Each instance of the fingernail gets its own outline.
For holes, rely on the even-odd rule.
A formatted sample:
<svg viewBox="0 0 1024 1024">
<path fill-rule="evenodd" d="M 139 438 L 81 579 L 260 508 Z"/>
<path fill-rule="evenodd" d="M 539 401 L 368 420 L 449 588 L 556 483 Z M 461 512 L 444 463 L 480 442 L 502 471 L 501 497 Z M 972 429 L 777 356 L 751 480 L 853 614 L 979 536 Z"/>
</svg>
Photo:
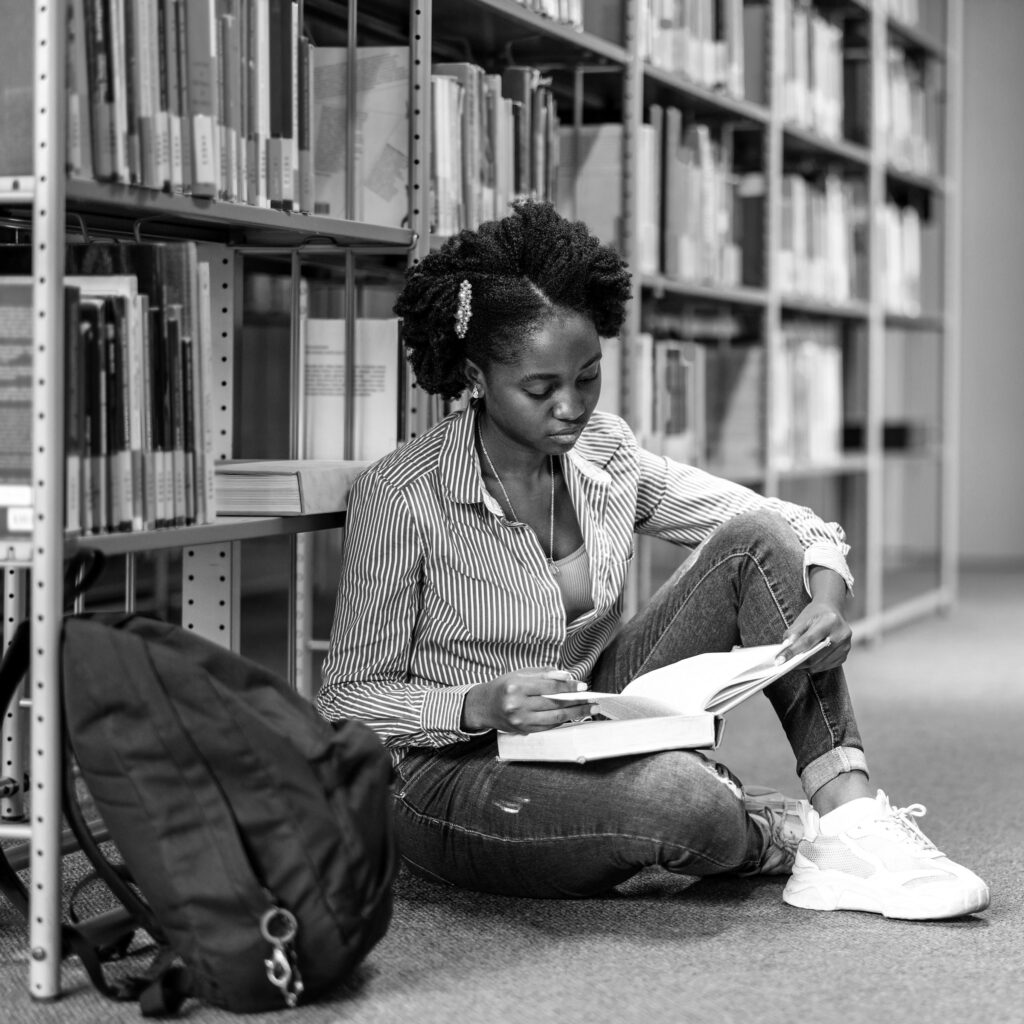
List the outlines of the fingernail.
<svg viewBox="0 0 1024 1024">
<path fill-rule="evenodd" d="M 587 682 L 577 682 L 576 687 L 576 691 L 583 691 L 587 690 L 588 686 Z"/>
</svg>

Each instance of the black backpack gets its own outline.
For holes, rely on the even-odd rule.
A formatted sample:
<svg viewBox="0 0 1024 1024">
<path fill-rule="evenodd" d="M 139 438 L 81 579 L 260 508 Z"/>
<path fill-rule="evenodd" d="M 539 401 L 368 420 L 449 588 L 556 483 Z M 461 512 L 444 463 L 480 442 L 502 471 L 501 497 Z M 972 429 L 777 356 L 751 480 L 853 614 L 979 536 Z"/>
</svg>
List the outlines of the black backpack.
<svg viewBox="0 0 1024 1024">
<path fill-rule="evenodd" d="M 392 915 L 392 886 L 398 862 L 390 811 L 391 764 L 382 743 L 368 727 L 352 720 L 331 725 L 275 674 L 183 628 L 146 617 L 120 613 L 65 618 L 61 654 L 65 735 L 88 791 L 123 861 L 108 858 L 87 825 L 66 750 L 64 811 L 83 851 L 125 909 L 63 926 L 64 953 L 78 954 L 97 988 L 115 999 L 138 999 L 144 1016 L 174 1013 L 189 995 L 235 1012 L 264 1011 L 303 1003 L 340 986 L 387 930 Z M 144 974 L 115 981 L 106 978 L 103 963 L 123 956 L 137 927 L 154 939 L 158 952 Z M 28 623 L 23 623 L 0 664 L 0 715 L 29 664 Z M 5 857 L 0 857 L 1 887 L 27 917 L 29 907 L 24 885 Z"/>
</svg>

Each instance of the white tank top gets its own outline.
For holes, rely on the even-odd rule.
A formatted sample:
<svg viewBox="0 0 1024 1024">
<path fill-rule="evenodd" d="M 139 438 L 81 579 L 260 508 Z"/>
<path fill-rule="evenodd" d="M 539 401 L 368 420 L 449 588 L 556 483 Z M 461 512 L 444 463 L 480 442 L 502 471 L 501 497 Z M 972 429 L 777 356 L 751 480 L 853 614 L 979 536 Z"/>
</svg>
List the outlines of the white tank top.
<svg viewBox="0 0 1024 1024">
<path fill-rule="evenodd" d="M 554 577 L 560 589 L 566 612 L 566 621 L 570 623 L 593 607 L 591 590 L 592 584 L 589 559 L 585 548 L 582 544 L 577 550 L 554 562 L 559 571 Z"/>
</svg>

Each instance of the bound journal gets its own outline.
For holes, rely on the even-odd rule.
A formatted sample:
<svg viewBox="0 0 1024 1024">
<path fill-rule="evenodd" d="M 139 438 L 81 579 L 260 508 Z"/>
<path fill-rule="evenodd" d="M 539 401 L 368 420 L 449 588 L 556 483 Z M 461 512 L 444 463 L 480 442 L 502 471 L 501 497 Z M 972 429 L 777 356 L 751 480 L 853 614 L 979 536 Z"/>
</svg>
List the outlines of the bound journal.
<svg viewBox="0 0 1024 1024">
<path fill-rule="evenodd" d="M 717 747 L 721 741 L 726 713 L 830 644 L 827 639 L 777 665 L 775 658 L 785 649 L 782 643 L 700 654 L 651 671 L 635 678 L 618 694 L 590 691 L 547 695 L 552 701 L 577 702 L 582 695 L 598 708 L 595 717 L 530 734 L 498 733 L 498 757 L 505 760 L 566 761 L 579 762 L 669 749 Z"/>
</svg>

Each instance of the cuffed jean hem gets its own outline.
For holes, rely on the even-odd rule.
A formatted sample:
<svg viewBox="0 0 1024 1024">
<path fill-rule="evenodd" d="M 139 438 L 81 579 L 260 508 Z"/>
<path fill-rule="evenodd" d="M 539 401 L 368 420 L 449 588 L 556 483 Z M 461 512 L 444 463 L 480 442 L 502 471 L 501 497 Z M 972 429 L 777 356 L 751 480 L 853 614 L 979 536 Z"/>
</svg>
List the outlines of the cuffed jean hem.
<svg viewBox="0 0 1024 1024">
<path fill-rule="evenodd" d="M 811 762 L 801 773 L 800 780 L 807 799 L 811 799 L 819 789 L 842 774 L 852 771 L 860 771 L 869 776 L 866 758 L 864 752 L 860 748 L 843 746 L 831 749 Z"/>
</svg>

